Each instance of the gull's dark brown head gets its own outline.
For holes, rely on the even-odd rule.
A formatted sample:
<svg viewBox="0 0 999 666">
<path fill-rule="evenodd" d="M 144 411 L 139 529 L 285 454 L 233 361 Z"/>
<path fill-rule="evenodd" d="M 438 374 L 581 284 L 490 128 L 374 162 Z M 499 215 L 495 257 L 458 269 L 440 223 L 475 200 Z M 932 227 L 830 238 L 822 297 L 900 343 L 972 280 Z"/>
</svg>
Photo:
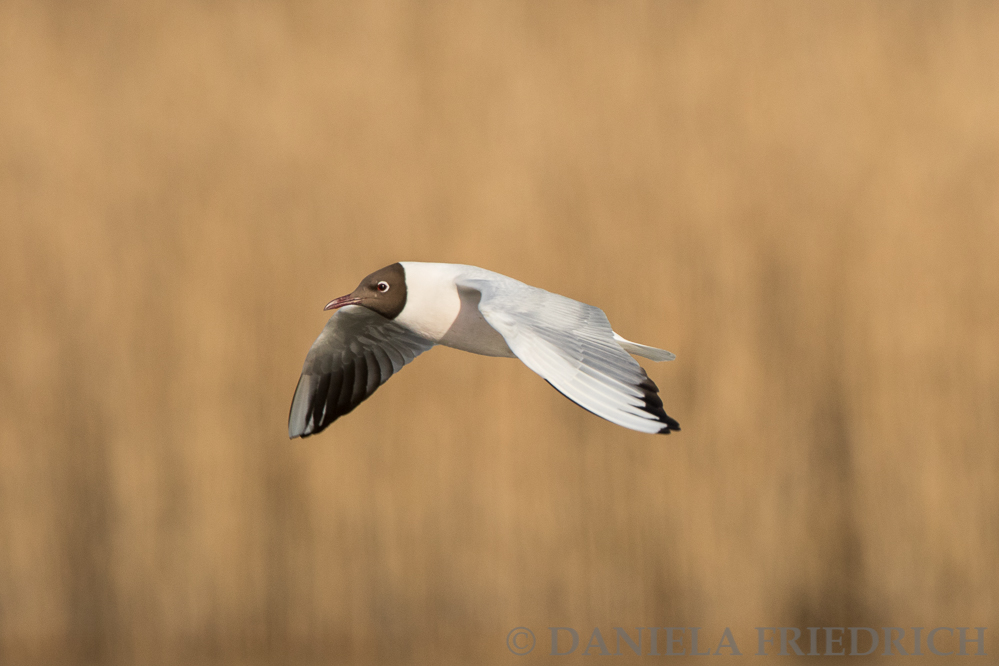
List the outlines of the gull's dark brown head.
<svg viewBox="0 0 999 666">
<path fill-rule="evenodd" d="M 395 263 L 371 274 L 364 278 L 356 289 L 349 294 L 330 301 L 323 309 L 328 310 L 335 309 L 349 305 L 361 305 L 389 319 L 393 319 L 399 315 L 405 307 L 407 296 L 407 292 L 404 267 L 399 263 Z"/>
</svg>

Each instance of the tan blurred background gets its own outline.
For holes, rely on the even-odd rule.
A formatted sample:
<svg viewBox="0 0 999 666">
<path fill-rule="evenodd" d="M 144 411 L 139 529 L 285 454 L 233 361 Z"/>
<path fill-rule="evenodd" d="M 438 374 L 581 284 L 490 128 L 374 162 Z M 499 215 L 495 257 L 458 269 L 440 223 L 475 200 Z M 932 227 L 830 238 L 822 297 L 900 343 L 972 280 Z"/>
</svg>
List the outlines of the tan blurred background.
<svg viewBox="0 0 999 666">
<path fill-rule="evenodd" d="M 590 663 L 584 656 L 549 657 L 546 627 L 600 628 L 611 644 L 614 626 L 701 626 L 713 646 L 728 625 L 745 657 L 725 663 L 771 663 L 754 657 L 757 626 L 984 626 L 999 632 L 999 5 L 986 2 L 544 2 L 427 3 L 225 2 L 72 3 L 5 0 L 0 15 L 0 664 L 475 664 Z M 420 358 L 351 415 L 313 439 L 287 441 L 286 415 L 304 356 L 326 319 L 321 307 L 372 271 L 400 259 L 476 264 L 602 307 L 624 336 L 676 352 L 676 363 L 646 365 L 683 430 L 667 438 L 632 433 L 590 415 L 562 398 L 520 363 L 439 349 Z M 507 651 L 506 632 L 520 624 L 534 629 L 541 645 L 526 658 Z"/>
</svg>

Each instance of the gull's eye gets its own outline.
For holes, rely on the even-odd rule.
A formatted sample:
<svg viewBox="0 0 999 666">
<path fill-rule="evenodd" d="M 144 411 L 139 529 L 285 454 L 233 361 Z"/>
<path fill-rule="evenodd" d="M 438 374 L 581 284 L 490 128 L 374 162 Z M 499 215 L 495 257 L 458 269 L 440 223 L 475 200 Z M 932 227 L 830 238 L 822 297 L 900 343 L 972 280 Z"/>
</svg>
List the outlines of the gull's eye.
<svg viewBox="0 0 999 666">
<path fill-rule="evenodd" d="M 381 293 L 384 293 L 390 290 L 390 285 L 385 281 L 379 281 L 376 286 L 377 290 Z"/>
</svg>

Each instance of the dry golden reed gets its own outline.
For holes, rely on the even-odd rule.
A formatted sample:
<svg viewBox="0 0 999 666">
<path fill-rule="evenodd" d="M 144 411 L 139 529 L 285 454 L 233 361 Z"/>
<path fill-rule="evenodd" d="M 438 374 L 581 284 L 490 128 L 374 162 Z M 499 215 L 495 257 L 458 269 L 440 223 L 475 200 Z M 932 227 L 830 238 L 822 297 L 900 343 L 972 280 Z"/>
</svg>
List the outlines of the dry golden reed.
<svg viewBox="0 0 999 666">
<path fill-rule="evenodd" d="M 593 627 L 701 626 L 715 636 L 730 626 L 748 663 L 755 663 L 755 626 L 988 626 L 988 652 L 999 649 L 999 415 L 999 7 L 986 2 L 88 2 L 6 0 L 0 11 L 0 664 L 542 664 L 548 626 Z M 421 357 L 362 406 L 318 437 L 288 442 L 285 419 L 302 360 L 325 320 L 321 307 L 370 272 L 400 259 L 476 264 L 604 308 L 622 336 L 676 352 L 674 363 L 646 365 L 683 432 L 659 438 L 614 427 L 569 403 L 520 363 L 438 349 Z M 505 644 L 508 630 L 532 627 L 543 643 L 531 657 L 512 657 Z"/>
</svg>

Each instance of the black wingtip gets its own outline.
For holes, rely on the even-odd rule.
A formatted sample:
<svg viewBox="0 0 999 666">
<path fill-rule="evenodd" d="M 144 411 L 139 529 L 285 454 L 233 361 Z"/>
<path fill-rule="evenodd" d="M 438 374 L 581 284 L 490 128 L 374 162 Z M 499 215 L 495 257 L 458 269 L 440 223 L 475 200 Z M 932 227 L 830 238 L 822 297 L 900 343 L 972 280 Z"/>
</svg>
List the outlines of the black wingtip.
<svg viewBox="0 0 999 666">
<path fill-rule="evenodd" d="M 657 434 L 669 434 L 674 431 L 680 431 L 680 427 L 677 421 L 668 415 L 664 410 L 662 399 L 658 395 L 659 390 L 656 384 L 646 375 L 644 379 L 638 386 L 643 392 L 644 407 L 643 411 L 655 417 L 657 421 L 664 424 L 664 427 L 659 430 Z"/>
<path fill-rule="evenodd" d="M 658 434 L 663 434 L 667 435 L 672 432 L 681 430 L 678 423 L 673 419 L 667 416 L 668 424 L 660 430 L 659 429 Z"/>
</svg>

